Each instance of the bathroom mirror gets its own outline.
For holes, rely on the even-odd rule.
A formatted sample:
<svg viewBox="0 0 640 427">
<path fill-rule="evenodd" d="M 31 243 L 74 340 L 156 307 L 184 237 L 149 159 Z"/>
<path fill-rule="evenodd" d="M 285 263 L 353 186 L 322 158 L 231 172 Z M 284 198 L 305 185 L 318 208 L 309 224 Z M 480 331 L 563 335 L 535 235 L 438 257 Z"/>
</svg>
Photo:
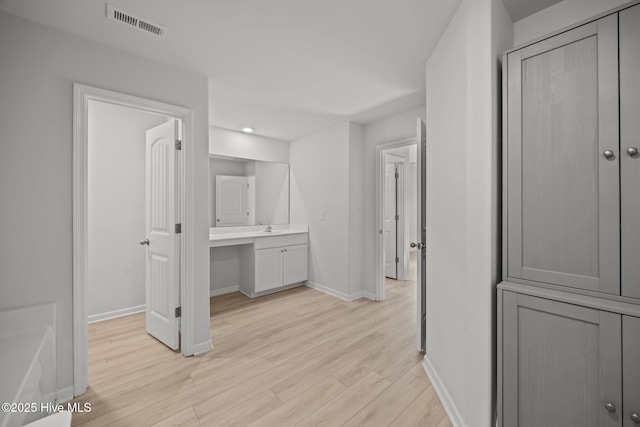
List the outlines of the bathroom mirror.
<svg viewBox="0 0 640 427">
<path fill-rule="evenodd" d="M 269 162 L 220 156 L 210 155 L 209 160 L 210 190 L 211 194 L 210 203 L 210 227 L 238 226 L 268 224 L 289 224 L 289 165 L 285 163 Z"/>
</svg>

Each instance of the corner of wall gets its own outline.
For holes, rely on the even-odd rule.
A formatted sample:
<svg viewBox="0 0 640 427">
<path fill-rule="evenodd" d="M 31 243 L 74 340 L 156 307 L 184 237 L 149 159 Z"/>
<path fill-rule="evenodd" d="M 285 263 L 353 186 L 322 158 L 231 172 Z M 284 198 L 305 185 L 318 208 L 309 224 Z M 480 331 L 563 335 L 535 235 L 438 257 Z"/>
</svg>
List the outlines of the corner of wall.
<svg viewBox="0 0 640 427">
<path fill-rule="evenodd" d="M 353 122 L 349 122 L 349 159 L 348 176 L 349 192 L 348 196 L 349 204 L 348 222 L 349 248 L 348 253 L 349 259 L 348 263 L 349 273 L 348 294 L 362 294 L 364 287 L 363 281 L 364 259 L 362 248 L 362 244 L 364 237 L 364 224 L 363 220 L 364 210 L 364 160 L 363 156 L 364 146 L 364 130 L 362 125 Z"/>
</svg>

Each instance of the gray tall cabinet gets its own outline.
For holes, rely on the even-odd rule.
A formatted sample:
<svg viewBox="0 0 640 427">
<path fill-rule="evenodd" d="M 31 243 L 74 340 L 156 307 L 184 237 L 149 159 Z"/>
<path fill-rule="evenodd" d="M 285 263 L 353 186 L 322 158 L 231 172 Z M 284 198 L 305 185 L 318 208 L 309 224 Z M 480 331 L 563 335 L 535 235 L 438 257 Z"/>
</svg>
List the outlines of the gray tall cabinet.
<svg viewBox="0 0 640 427">
<path fill-rule="evenodd" d="M 634 2 L 588 21 L 505 53 L 503 64 L 503 281 L 498 287 L 498 422 L 505 427 L 525 426 L 600 427 L 607 426 L 640 427 L 640 154 L 640 4 Z"/>
</svg>

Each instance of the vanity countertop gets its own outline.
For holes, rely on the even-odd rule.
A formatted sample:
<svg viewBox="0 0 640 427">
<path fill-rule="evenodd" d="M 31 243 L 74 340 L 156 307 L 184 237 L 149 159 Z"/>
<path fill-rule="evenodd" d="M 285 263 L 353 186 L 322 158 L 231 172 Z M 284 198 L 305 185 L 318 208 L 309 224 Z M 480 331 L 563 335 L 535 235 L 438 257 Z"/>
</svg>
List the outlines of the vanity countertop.
<svg viewBox="0 0 640 427">
<path fill-rule="evenodd" d="M 256 239 L 267 237 L 271 237 L 284 236 L 296 234 L 304 234 L 308 233 L 308 227 L 299 227 L 282 229 L 274 228 L 272 231 L 268 232 L 261 228 L 258 230 L 239 230 L 240 226 L 232 230 L 231 229 L 211 230 L 209 236 L 210 247 L 229 246 L 243 244 L 250 244 L 254 243 Z"/>
</svg>

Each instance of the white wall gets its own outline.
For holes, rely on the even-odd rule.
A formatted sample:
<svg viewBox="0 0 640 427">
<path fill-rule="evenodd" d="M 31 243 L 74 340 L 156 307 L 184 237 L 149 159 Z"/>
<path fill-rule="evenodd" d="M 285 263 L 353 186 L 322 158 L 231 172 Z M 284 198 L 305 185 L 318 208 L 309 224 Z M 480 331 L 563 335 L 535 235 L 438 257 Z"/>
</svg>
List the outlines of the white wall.
<svg viewBox="0 0 640 427">
<path fill-rule="evenodd" d="M 629 2 L 629 0 L 565 0 L 535 14 L 514 23 L 514 46 L 517 46 L 579 22 Z"/>
<path fill-rule="evenodd" d="M 238 132 L 212 126 L 209 126 L 209 153 L 211 154 L 258 160 L 285 163 L 289 163 L 289 144 L 288 142 L 242 132 Z"/>
<path fill-rule="evenodd" d="M 363 161 L 362 178 L 365 184 L 363 188 L 363 237 L 361 248 L 366 267 L 364 268 L 362 282 L 365 295 L 373 299 L 376 294 L 375 277 L 376 248 L 378 235 L 378 226 L 376 222 L 376 170 L 377 166 L 376 149 L 378 145 L 416 136 L 416 119 L 421 118 L 426 121 L 426 108 L 419 108 L 394 116 L 365 125 L 363 130 L 364 144 L 362 157 Z"/>
<path fill-rule="evenodd" d="M 166 117 L 147 113 L 143 111 L 101 102 L 90 101 L 88 116 L 88 263 L 87 312 L 90 322 L 143 310 L 145 303 L 145 249 L 138 243 L 145 235 L 145 131 L 167 121 Z"/>
<path fill-rule="evenodd" d="M 349 214 L 350 209 L 349 194 L 349 157 L 351 130 L 349 122 L 342 124 L 291 142 L 289 155 L 291 171 L 290 182 L 291 186 L 290 205 L 291 223 L 309 224 L 309 282 L 344 298 L 349 296 Z M 321 220 L 321 211 L 325 216 Z"/>
<path fill-rule="evenodd" d="M 363 218 L 364 212 L 364 188 L 366 184 L 363 178 L 364 162 L 364 134 L 362 125 L 349 122 L 348 173 L 348 190 L 349 212 L 348 216 L 349 250 L 349 257 L 348 261 L 349 275 L 348 294 L 353 298 L 360 298 L 363 294 L 363 278 L 366 264 L 362 245 L 365 231 Z"/>
<path fill-rule="evenodd" d="M 427 353 L 425 360 L 429 374 L 455 425 L 492 426 L 495 397 L 494 349 L 495 287 L 498 281 L 499 260 L 498 189 L 498 141 L 500 117 L 497 107 L 500 89 L 498 54 L 512 45 L 512 22 L 500 0 L 464 0 L 427 63 L 426 81 L 427 89 Z"/>
<path fill-rule="evenodd" d="M 73 381 L 72 300 L 72 110 L 73 81 L 194 109 L 193 175 L 186 178 L 193 181 L 193 198 L 200 201 L 189 221 L 193 242 L 191 247 L 194 275 L 193 313 L 186 313 L 183 320 L 193 323 L 193 334 L 186 335 L 190 345 L 203 351 L 209 343 L 208 258 L 208 141 L 208 82 L 205 78 L 30 22 L 4 13 L 0 13 L 0 165 L 0 193 L 3 197 L 0 218 L 0 310 L 56 301 L 57 382 L 61 397 L 70 397 Z"/>
</svg>

